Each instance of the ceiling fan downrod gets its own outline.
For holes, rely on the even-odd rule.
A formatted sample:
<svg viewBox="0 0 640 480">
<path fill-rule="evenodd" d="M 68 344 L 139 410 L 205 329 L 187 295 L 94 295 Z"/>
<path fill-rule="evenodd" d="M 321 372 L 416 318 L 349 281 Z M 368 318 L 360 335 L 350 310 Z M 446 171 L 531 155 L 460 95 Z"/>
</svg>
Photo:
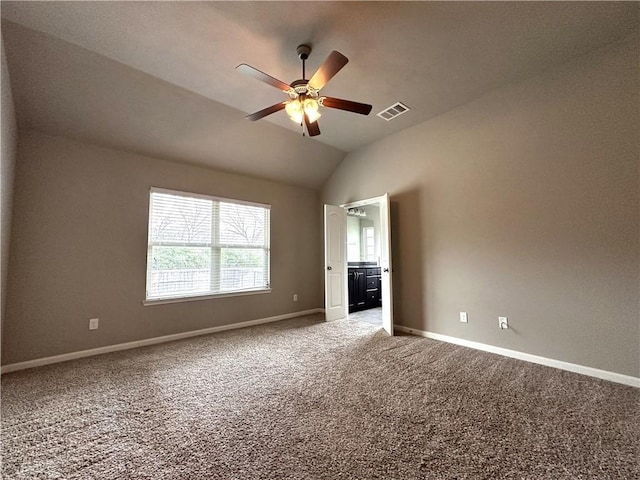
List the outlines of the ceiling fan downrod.
<svg viewBox="0 0 640 480">
<path fill-rule="evenodd" d="M 305 77 L 305 63 L 309 56 L 311 52 L 311 47 L 307 45 L 303 44 L 298 46 L 296 51 L 297 51 L 298 56 L 302 62 L 302 78 L 304 81 Z"/>
</svg>

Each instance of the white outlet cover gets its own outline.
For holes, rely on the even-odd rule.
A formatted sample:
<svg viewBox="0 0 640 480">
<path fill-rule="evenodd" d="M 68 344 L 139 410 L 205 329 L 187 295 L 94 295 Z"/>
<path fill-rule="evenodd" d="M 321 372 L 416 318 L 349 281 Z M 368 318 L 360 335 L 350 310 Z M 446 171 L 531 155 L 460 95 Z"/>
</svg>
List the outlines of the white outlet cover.
<svg viewBox="0 0 640 480">
<path fill-rule="evenodd" d="M 504 329 L 508 329 L 508 318 L 506 317 L 498 317 L 498 320 L 499 328 Z"/>
<path fill-rule="evenodd" d="M 97 318 L 93 318 L 89 320 L 89 330 L 93 330 L 98 329 L 99 325 L 99 319 Z"/>
<path fill-rule="evenodd" d="M 460 322 L 464 323 L 468 323 L 468 317 L 467 312 L 460 312 Z"/>
</svg>

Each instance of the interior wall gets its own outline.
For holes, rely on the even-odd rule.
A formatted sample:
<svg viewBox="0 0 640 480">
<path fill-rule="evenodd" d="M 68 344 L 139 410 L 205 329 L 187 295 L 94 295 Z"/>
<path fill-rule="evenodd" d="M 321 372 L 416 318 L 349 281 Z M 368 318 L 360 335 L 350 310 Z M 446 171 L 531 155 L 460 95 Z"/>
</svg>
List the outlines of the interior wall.
<svg viewBox="0 0 640 480">
<path fill-rule="evenodd" d="M 321 233 L 317 191 L 244 176 L 135 155 L 29 131 L 21 131 L 16 169 L 13 230 L 9 274 L 9 286 L 2 363 L 7 364 L 76 351 L 318 308 L 322 306 L 322 285 L 316 272 L 320 271 Z M 271 293 L 149 306 L 143 306 L 145 291 L 149 189 L 153 186 L 271 204 Z M 99 330 L 88 331 L 88 320 L 94 317 L 100 318 Z M 298 293 L 298 302 L 293 302 L 293 293 Z"/>
<path fill-rule="evenodd" d="M 640 376 L 640 286 L 639 110 L 639 42 L 637 34 L 624 41 L 575 59 L 569 63 L 518 84 L 509 85 L 436 118 L 353 152 L 341 163 L 323 189 L 321 201 L 336 205 L 389 192 L 392 208 L 395 319 L 397 324 L 633 376 Z M 499 330 L 497 316 L 508 316 L 510 329 Z M 459 323 L 459 311 L 468 311 L 469 324 Z"/>
<path fill-rule="evenodd" d="M 14 180 L 14 172 L 16 159 L 17 139 L 17 127 L 14 106 L 4 48 L 2 43 L 1 52 L 1 112 L 0 161 L 0 202 L 1 206 L 0 219 L 0 298 L 0 338 L 4 325 L 4 320 L 6 301 L 6 293 L 12 212 Z"/>
</svg>

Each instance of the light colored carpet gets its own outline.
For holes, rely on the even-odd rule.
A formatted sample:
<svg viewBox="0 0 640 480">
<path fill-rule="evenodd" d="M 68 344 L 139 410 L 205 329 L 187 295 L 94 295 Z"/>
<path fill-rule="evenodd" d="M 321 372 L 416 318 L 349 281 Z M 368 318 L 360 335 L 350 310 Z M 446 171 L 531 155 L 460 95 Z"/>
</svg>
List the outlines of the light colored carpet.
<svg viewBox="0 0 640 480">
<path fill-rule="evenodd" d="M 325 324 L 316 315 L 8 374 L 2 377 L 2 472 L 5 479 L 298 479 L 640 479 L 638 460 L 640 438 L 639 390 L 633 388 L 418 337 L 390 337 L 366 323 L 344 320 Z"/>
</svg>

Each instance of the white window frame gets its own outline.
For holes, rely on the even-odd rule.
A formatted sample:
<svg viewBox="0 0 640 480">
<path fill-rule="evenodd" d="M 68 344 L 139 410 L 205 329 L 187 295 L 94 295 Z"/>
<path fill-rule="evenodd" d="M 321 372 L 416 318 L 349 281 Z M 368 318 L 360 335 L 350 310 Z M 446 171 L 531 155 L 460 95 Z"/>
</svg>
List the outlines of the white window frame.
<svg viewBox="0 0 640 480">
<path fill-rule="evenodd" d="M 149 298 L 147 288 L 145 288 L 145 299 L 142 305 L 153 305 L 184 302 L 228 297 L 272 293 L 270 282 L 271 277 L 270 244 L 270 213 L 271 205 L 235 199 L 155 187 L 151 187 L 149 194 L 147 249 L 146 276 L 145 284 L 148 288 L 150 269 L 151 254 L 153 246 L 162 246 L 164 243 L 152 243 L 150 234 L 151 224 L 152 204 L 151 199 L 153 193 L 161 193 L 197 199 L 203 199 L 212 201 L 252 206 L 263 208 L 269 212 L 268 232 L 266 234 L 264 250 L 268 253 L 265 257 L 265 266 L 268 278 L 268 286 L 232 291 L 225 291 L 217 293 L 208 292 L 203 294 L 190 294 L 172 297 Z M 210 271 L 211 276 L 220 275 L 220 253 L 222 248 L 248 248 L 244 245 L 223 244 L 212 238 L 211 244 L 196 244 L 196 246 L 204 246 L 212 249 L 211 255 L 212 259 Z M 193 244 L 185 244 L 183 246 L 194 246 Z M 181 244 L 171 243 L 177 247 Z M 218 205 L 214 203 L 214 211 Z M 213 222 L 216 226 L 218 222 Z"/>
<path fill-rule="evenodd" d="M 372 226 L 362 227 L 362 234 L 361 238 L 364 240 L 362 241 L 364 248 L 364 261 L 375 261 L 376 256 L 375 241 L 375 228 Z M 369 253 L 371 249 L 371 254 Z M 371 240 L 371 243 L 368 241 Z M 368 234 L 371 233 L 371 235 Z"/>
</svg>

